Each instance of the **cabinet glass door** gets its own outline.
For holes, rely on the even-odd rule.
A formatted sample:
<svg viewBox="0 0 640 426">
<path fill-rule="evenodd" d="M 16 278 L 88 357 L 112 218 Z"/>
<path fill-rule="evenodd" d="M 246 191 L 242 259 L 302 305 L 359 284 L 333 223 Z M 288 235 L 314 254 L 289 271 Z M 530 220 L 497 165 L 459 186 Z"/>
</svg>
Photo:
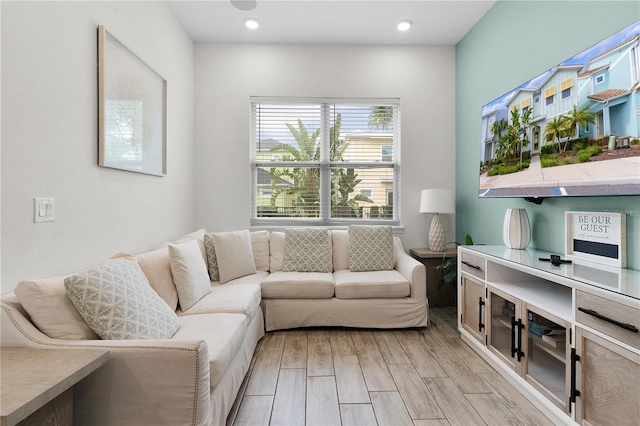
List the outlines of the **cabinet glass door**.
<svg viewBox="0 0 640 426">
<path fill-rule="evenodd" d="M 522 354 L 519 350 L 518 339 L 521 335 L 521 330 L 518 329 L 518 318 L 520 317 L 519 306 L 519 301 L 495 289 L 489 288 L 488 296 L 489 300 L 489 313 L 490 311 L 489 325 L 488 346 L 490 350 L 499 356 L 516 371 L 519 373 L 519 360 Z"/>
<path fill-rule="evenodd" d="M 566 367 L 569 358 L 568 331 L 568 323 L 552 315 L 531 306 L 525 305 L 526 329 L 526 351 L 527 355 L 524 360 L 523 373 L 525 379 L 535 387 L 557 406 L 566 411 L 568 401 L 569 371 Z"/>
</svg>

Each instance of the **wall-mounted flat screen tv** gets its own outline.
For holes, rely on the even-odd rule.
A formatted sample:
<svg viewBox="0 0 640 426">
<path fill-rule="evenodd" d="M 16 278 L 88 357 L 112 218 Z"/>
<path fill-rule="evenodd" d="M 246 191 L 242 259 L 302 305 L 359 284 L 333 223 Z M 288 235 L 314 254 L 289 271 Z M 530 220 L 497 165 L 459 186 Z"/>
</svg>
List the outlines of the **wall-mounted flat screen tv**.
<svg viewBox="0 0 640 426">
<path fill-rule="evenodd" d="M 640 20 L 485 105 L 482 110 L 482 124 L 479 193 L 479 197 L 523 197 L 533 202 L 548 197 L 585 196 L 640 195 Z"/>
</svg>

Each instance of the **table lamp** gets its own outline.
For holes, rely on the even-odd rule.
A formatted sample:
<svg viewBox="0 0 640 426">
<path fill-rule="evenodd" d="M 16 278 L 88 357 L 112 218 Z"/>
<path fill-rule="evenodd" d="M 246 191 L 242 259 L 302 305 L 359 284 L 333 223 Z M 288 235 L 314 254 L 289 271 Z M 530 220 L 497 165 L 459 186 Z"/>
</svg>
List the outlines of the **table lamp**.
<svg viewBox="0 0 640 426">
<path fill-rule="evenodd" d="M 426 189 L 421 191 L 420 208 L 420 213 L 434 213 L 431 224 L 429 234 L 429 250 L 437 252 L 443 252 L 445 245 L 445 235 L 444 228 L 439 215 L 442 214 L 450 214 L 455 213 L 455 204 L 452 191 L 445 189 Z"/>
</svg>

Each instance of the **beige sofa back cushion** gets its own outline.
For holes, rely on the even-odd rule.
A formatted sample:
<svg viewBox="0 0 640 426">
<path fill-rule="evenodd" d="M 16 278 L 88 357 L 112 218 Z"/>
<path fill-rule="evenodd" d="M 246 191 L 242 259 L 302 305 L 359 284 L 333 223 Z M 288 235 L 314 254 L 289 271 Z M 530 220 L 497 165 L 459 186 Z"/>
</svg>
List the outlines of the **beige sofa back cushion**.
<svg viewBox="0 0 640 426">
<path fill-rule="evenodd" d="M 333 265 L 334 271 L 345 270 L 349 270 L 348 243 L 348 230 L 332 230 L 331 233 L 333 247 L 332 245 Z"/>
<path fill-rule="evenodd" d="M 178 295 L 171 270 L 170 259 L 168 248 L 166 247 L 136 255 L 136 258 L 150 285 L 170 307 L 174 312 L 178 304 Z"/>
<path fill-rule="evenodd" d="M 67 295 L 64 283 L 66 276 L 23 281 L 16 286 L 15 293 L 20 302 L 31 318 L 32 322 L 45 334 L 52 338 L 74 340 L 95 340 L 100 339 L 88 325 L 79 313 Z"/>
<path fill-rule="evenodd" d="M 285 233 L 281 232 L 272 232 L 270 236 L 270 273 L 283 271 L 284 259 Z"/>
<path fill-rule="evenodd" d="M 268 231 L 264 230 L 262 231 L 255 231 L 250 233 L 252 247 L 256 270 L 267 272 L 270 270 L 270 236 Z"/>
</svg>

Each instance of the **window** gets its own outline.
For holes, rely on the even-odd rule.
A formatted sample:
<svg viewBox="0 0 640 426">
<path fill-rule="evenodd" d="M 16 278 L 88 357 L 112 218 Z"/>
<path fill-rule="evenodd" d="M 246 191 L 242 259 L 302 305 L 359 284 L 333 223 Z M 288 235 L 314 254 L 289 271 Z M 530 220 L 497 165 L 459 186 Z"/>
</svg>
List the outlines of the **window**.
<svg viewBox="0 0 640 426">
<path fill-rule="evenodd" d="M 539 95 L 538 97 L 537 95 L 534 99 L 535 104 L 536 103 L 539 103 L 540 99 Z"/>
<path fill-rule="evenodd" d="M 376 100 L 251 98 L 251 144 L 251 165 L 253 182 L 251 223 L 261 225 L 299 223 L 323 225 L 340 225 L 365 222 L 395 224 L 399 223 L 398 201 L 393 202 L 394 194 L 398 198 L 400 132 L 399 103 L 397 99 Z"/>
<path fill-rule="evenodd" d="M 553 104 L 554 100 L 554 95 L 551 95 L 545 99 L 545 105 L 548 105 L 546 106 Z"/>
<path fill-rule="evenodd" d="M 598 84 L 605 82 L 604 81 L 604 75 L 601 75 L 597 76 L 595 80 L 597 85 Z"/>
<path fill-rule="evenodd" d="M 571 88 L 567 88 L 561 92 L 561 95 L 562 99 L 566 99 L 570 97 L 571 95 Z"/>
</svg>

